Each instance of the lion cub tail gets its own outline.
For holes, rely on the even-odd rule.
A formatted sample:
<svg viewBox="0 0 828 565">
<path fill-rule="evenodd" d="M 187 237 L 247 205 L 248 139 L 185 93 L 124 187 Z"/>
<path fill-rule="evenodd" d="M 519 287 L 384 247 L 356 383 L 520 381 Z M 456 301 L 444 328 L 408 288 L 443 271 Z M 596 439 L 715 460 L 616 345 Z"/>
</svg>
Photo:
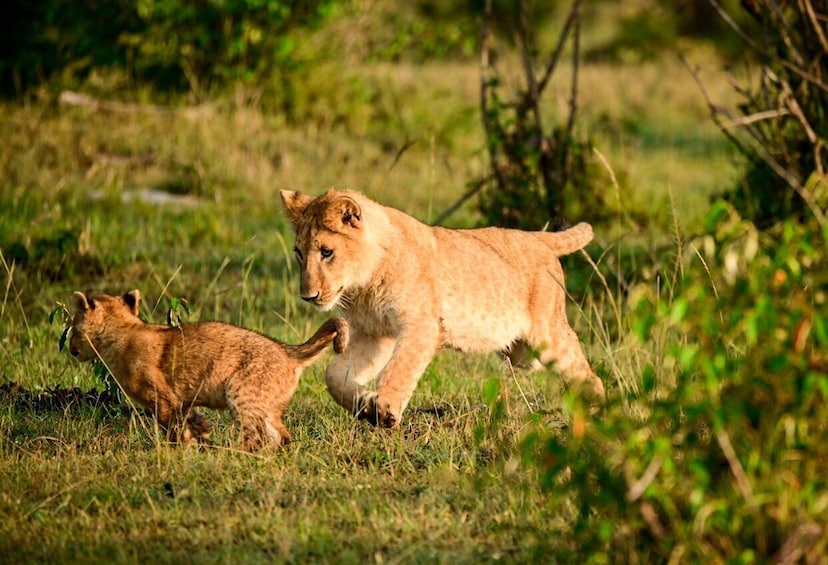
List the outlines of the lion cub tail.
<svg viewBox="0 0 828 565">
<path fill-rule="evenodd" d="M 315 332 L 313 336 L 301 345 L 289 346 L 290 355 L 299 362 L 302 367 L 307 367 L 317 360 L 332 341 L 335 353 L 341 353 L 347 348 L 349 339 L 349 330 L 347 322 L 344 318 L 339 317 L 335 317 L 328 320 Z"/>
<path fill-rule="evenodd" d="M 559 256 L 570 254 L 586 246 L 593 238 L 593 228 L 589 223 L 581 222 L 573 227 L 560 232 L 548 232 L 546 239 L 549 241 L 554 253 Z"/>
</svg>

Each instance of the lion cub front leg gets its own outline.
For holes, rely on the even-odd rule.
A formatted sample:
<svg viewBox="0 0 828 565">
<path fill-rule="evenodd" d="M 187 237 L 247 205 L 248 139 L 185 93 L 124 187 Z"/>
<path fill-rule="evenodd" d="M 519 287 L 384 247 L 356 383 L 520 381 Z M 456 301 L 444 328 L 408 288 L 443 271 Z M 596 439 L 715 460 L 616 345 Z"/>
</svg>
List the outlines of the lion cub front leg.
<svg viewBox="0 0 828 565">
<path fill-rule="evenodd" d="M 187 419 L 184 413 L 182 404 L 173 394 L 164 394 L 159 392 L 151 397 L 148 402 L 143 402 L 153 413 L 157 422 L 169 437 L 170 442 L 186 444 L 195 439 L 188 425 Z"/>
<path fill-rule="evenodd" d="M 398 423 L 415 389 L 420 378 L 440 347 L 440 325 L 428 323 L 420 325 L 408 325 L 398 339 L 393 354 L 380 375 L 376 395 L 366 406 L 360 415 L 371 423 L 391 427 Z"/>
</svg>

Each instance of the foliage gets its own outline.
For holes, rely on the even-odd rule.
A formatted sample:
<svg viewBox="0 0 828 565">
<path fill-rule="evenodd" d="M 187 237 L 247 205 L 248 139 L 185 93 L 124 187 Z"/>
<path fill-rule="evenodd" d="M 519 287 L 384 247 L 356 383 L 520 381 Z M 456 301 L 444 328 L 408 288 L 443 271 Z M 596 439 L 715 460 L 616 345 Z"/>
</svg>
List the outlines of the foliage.
<svg viewBox="0 0 828 565">
<path fill-rule="evenodd" d="M 211 0 L 204 2 L 189 0 L 137 0 L 137 11 L 145 27 L 143 32 L 122 36 L 122 43 L 135 51 L 134 62 L 135 70 L 139 75 L 158 76 L 167 73 L 183 73 L 191 89 L 197 93 L 204 92 L 210 81 L 216 79 L 225 84 L 237 80 L 252 82 L 266 77 L 281 66 L 290 65 L 296 41 L 288 32 L 294 27 L 314 24 L 328 12 L 333 4 L 330 0 L 315 0 L 308 2 L 297 2 L 289 0 Z"/>
<path fill-rule="evenodd" d="M 8 53 L 0 57 L 0 72 L 4 85 L 18 93 L 35 82 L 47 79 L 56 71 L 83 75 L 104 67 L 122 68 L 141 82 L 148 81 L 160 87 L 177 89 L 188 87 L 196 94 L 203 95 L 215 79 L 226 85 L 238 80 L 250 83 L 263 80 L 276 70 L 292 64 L 296 41 L 291 32 L 296 29 L 315 25 L 330 14 L 336 3 L 331 0 L 294 1 L 286 0 L 122 0 L 102 4 L 88 1 L 49 0 L 45 2 L 14 4 L 15 16 L 5 20 L 14 23 L 9 32 L 12 41 Z"/>
<path fill-rule="evenodd" d="M 689 39 L 709 43 L 719 52 L 731 59 L 742 52 L 737 38 L 733 37 L 727 24 L 717 17 L 716 10 L 711 0 L 678 0 L 671 2 L 660 0 L 640 0 L 634 3 L 629 3 L 626 9 L 617 14 L 618 31 L 605 40 L 584 49 L 584 60 L 591 62 L 629 63 L 657 59 L 666 51 L 671 51 Z M 730 10 L 738 6 L 740 0 L 720 0 L 719 3 Z M 592 10 L 600 13 L 600 3 L 595 3 Z"/>
<path fill-rule="evenodd" d="M 440 60 L 465 59 L 473 55 L 479 39 L 468 2 L 458 1 L 417 0 L 409 2 L 385 2 L 373 4 L 370 15 L 356 7 L 353 22 L 346 18 L 345 24 L 358 28 L 361 32 L 352 34 L 356 56 L 363 60 L 375 62 L 387 62 L 414 61 L 420 63 L 436 59 Z"/>
<path fill-rule="evenodd" d="M 33 85 L 48 79 L 56 73 L 88 72 L 92 67 L 124 64 L 126 52 L 118 45 L 120 35 L 138 32 L 142 26 L 136 10 L 136 0 L 117 0 L 103 3 L 92 0 L 47 0 L 36 2 L 17 0 L 8 4 L 0 28 L 0 43 L 4 47 L 0 52 L 0 94 L 9 95 L 20 94 Z"/>
<path fill-rule="evenodd" d="M 818 3 L 815 9 L 811 0 L 793 1 L 757 0 L 743 3 L 754 25 L 741 27 L 726 10 L 719 8 L 722 17 L 730 24 L 758 65 L 758 76 L 749 78 L 746 85 L 734 80 L 734 86 L 744 100 L 735 110 L 717 104 L 706 94 L 713 118 L 735 145 L 753 164 L 729 196 L 741 214 L 763 228 L 790 216 L 798 218 L 813 214 L 823 223 L 828 206 L 828 194 L 814 194 L 807 183 L 813 174 L 824 178 L 828 171 L 828 120 L 825 113 L 828 106 L 828 21 L 824 3 Z"/>
<path fill-rule="evenodd" d="M 640 393 L 610 405 L 605 415 L 591 422 L 575 408 L 572 429 L 567 435 L 537 431 L 523 442 L 524 455 L 541 470 L 541 480 L 548 488 L 570 492 L 575 506 L 573 552 L 595 557 L 598 547 L 610 559 L 645 562 L 676 560 L 691 562 L 762 561 L 773 556 L 784 563 L 825 554 L 828 549 L 822 528 L 828 518 L 828 482 L 817 461 L 828 461 L 828 356 L 828 342 L 826 238 L 789 220 L 764 235 L 721 203 L 709 215 L 710 234 L 682 268 L 683 278 L 668 300 L 647 294 L 630 305 L 630 327 L 643 343 L 666 331 L 673 337 L 664 358 L 644 366 Z M 641 402 L 649 408 L 638 422 L 621 411 L 619 402 Z M 658 388 L 671 381 L 675 384 L 665 391 Z"/>
</svg>

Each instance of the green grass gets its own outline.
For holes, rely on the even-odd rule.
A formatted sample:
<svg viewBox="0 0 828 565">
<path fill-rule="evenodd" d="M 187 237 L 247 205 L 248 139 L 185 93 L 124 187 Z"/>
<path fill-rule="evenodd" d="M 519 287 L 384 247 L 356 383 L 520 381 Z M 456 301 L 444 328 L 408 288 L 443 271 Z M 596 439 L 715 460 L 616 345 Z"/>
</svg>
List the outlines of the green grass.
<svg viewBox="0 0 828 565">
<path fill-rule="evenodd" d="M 226 414 L 209 413 L 216 430 L 208 448 L 170 448 L 143 414 L 88 407 L 48 411 L 0 399 L 0 557 L 3 562 L 382 562 L 547 562 L 591 558 L 594 562 L 680 559 L 762 561 L 761 550 L 751 560 L 738 536 L 719 522 L 747 524 L 758 514 L 722 514 L 730 508 L 766 508 L 740 498 L 697 399 L 717 396 L 689 366 L 697 343 L 712 360 L 720 351 L 703 339 L 719 313 L 708 305 L 685 316 L 677 305 L 728 291 L 734 275 L 728 264 L 764 277 L 737 239 L 701 238 L 709 196 L 729 188 L 739 169 L 732 152 L 711 124 L 690 76 L 673 55 L 634 65 L 591 64 L 582 68 L 582 132 L 590 136 L 619 180 L 615 186 L 606 170 L 607 198 L 616 220 L 596 228 L 599 245 L 590 247 L 597 271 L 578 255 L 570 258 L 571 320 L 612 397 L 604 419 L 593 422 L 553 375 L 511 372 L 498 357 L 442 352 L 423 376 L 401 427 L 378 431 L 349 417 L 327 396 L 320 363 L 306 372 L 284 419 L 295 440 L 283 451 L 247 455 L 233 450 L 236 431 Z M 76 289 L 112 292 L 141 289 L 145 319 L 162 323 L 172 297 L 187 299 L 193 320 L 216 319 L 243 325 L 292 343 L 307 338 L 324 317 L 299 302 L 291 237 L 277 194 L 282 187 L 318 193 L 332 186 L 351 187 L 427 221 L 454 202 L 485 169 L 476 62 L 343 64 L 346 52 L 307 73 L 292 118 L 264 108 L 244 89 L 193 108 L 147 108 L 152 92 L 134 91 L 135 111 L 118 113 L 62 106 L 49 94 L 25 104 L 0 102 L 0 287 L 0 382 L 16 382 L 34 391 L 56 386 L 100 387 L 90 366 L 82 366 L 57 347 L 62 327 L 48 323 L 48 314 Z M 793 409 L 778 419 L 792 443 L 779 451 L 752 452 L 750 429 L 734 441 L 758 492 L 778 502 L 769 554 L 800 524 L 825 516 L 828 500 L 807 452 L 796 451 L 797 440 L 821 453 L 816 437 L 828 417 L 803 422 Z M 638 506 L 611 485 L 633 484 L 662 451 L 671 455 Z M 760 461 L 780 453 L 786 481 L 807 485 L 802 499 L 772 489 Z M 194 197 L 198 203 L 155 205 L 121 199 L 145 188 Z M 718 304 L 738 321 L 758 314 L 734 285 L 733 306 Z M 697 479 L 709 463 L 711 480 L 698 492 L 678 470 L 688 461 Z M 479 220 L 471 203 L 450 219 L 449 225 L 468 226 Z M 722 335 L 722 346 L 741 354 L 752 350 L 735 335 Z M 803 301 L 818 312 L 826 297 L 804 287 Z M 567 89 L 562 87 L 549 102 L 551 115 L 565 106 Z M 669 534 L 660 537 L 642 516 L 653 511 Z M 826 416 L 817 384 L 814 388 L 815 414 Z M 696 505 L 689 510 L 670 497 L 671 490 Z M 690 438 L 715 454 L 700 456 Z M 687 396 L 676 399 L 676 389 L 688 383 Z M 712 69 L 709 53 L 696 53 Z M 826 549 L 824 534 L 814 552 Z M 718 80 L 716 94 L 729 95 Z M 801 515 L 789 510 L 796 499 Z"/>
<path fill-rule="evenodd" d="M 20 459 L 16 465 L 4 465 L 6 492 L 16 494 L 3 499 L 2 553 L 22 560 L 42 560 L 58 554 L 66 561 L 131 560 L 139 556 L 159 561 L 230 561 L 297 560 L 350 561 L 379 556 L 391 561 L 435 557 L 439 560 L 527 556 L 526 540 L 543 541 L 553 509 L 538 510 L 529 517 L 515 512 L 528 495 L 530 505 L 541 505 L 544 498 L 520 493 L 532 487 L 525 473 L 516 471 L 508 478 L 517 490 L 501 488 L 499 465 L 471 439 L 471 430 L 485 418 L 485 410 L 457 404 L 439 419 L 425 414 L 414 414 L 400 431 L 379 433 L 352 422 L 304 386 L 286 421 L 295 432 L 295 442 L 283 452 L 249 456 L 222 447 L 222 433 L 214 449 L 171 449 L 148 440 L 140 426 L 126 418 L 97 419 L 94 413 L 54 415 L 44 421 L 5 408 L 2 422 L 5 460 Z"/>
</svg>

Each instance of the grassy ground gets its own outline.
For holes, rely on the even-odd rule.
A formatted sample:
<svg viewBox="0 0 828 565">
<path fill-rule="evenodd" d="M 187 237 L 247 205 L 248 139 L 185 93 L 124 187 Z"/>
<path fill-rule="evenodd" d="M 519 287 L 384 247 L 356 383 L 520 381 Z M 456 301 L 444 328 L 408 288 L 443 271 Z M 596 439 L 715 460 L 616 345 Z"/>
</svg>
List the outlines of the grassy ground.
<svg viewBox="0 0 828 565">
<path fill-rule="evenodd" d="M 191 108 L 150 106 L 151 92 L 131 92 L 138 105 L 114 110 L 61 104 L 52 92 L 26 104 L 0 103 L 0 237 L 3 298 L 0 304 L 0 377 L 35 391 L 51 387 L 100 387 L 91 367 L 81 366 L 57 347 L 62 328 L 48 322 L 48 313 L 78 289 L 120 292 L 139 287 L 144 296 L 144 318 L 162 323 L 172 296 L 187 299 L 192 319 L 218 319 L 250 327 L 291 343 L 307 338 L 322 318 L 297 301 L 291 237 L 278 200 L 278 189 L 291 188 L 317 193 L 331 186 L 352 187 L 428 221 L 455 201 L 486 166 L 477 107 L 478 77 L 476 63 L 344 65 L 336 60 L 318 65 L 305 79 L 298 121 L 261 108 L 254 93 L 241 90 Z M 4 562 L 184 562 L 417 562 L 564 561 L 575 549 L 570 538 L 577 509 L 568 493 L 538 488 L 538 470 L 522 464 L 518 443 L 533 429 L 569 430 L 579 413 L 554 376 L 510 372 L 496 356 L 472 357 L 444 351 L 427 370 L 400 429 L 376 430 L 353 420 L 332 402 L 323 386 L 322 363 L 306 372 L 285 420 L 295 440 L 286 450 L 249 455 L 233 451 L 234 430 L 226 414 L 209 415 L 217 430 L 209 448 L 169 448 L 141 413 L 87 405 L 62 409 L 36 407 L 5 394 L 0 400 L 0 556 Z M 709 122 L 700 96 L 676 57 L 668 53 L 658 60 L 632 65 L 595 64 L 582 69 L 582 128 L 622 180 L 616 188 L 607 173 L 607 190 L 616 193 L 617 224 L 597 227 L 599 242 L 610 247 L 630 234 L 668 247 L 700 228 L 709 195 L 729 187 L 737 171 L 732 152 Z M 624 320 L 633 304 L 612 288 L 584 294 L 571 306 L 571 319 L 612 395 L 623 395 L 641 386 L 641 365 L 663 356 L 664 341 L 634 344 Z M 144 203 L 139 196 L 147 188 L 182 198 L 163 204 Z M 449 225 L 470 226 L 478 219 L 471 204 L 450 218 Z M 583 281 L 593 271 L 578 257 L 571 262 Z M 88 90 L 106 92 L 105 80 L 92 78 Z M 647 224 L 630 225 L 630 214 L 650 219 Z M 642 409 L 630 402 L 627 415 L 638 418 Z M 549 106 L 564 106 L 565 88 Z M 659 283 L 653 274 L 642 278 L 651 289 Z"/>
</svg>

